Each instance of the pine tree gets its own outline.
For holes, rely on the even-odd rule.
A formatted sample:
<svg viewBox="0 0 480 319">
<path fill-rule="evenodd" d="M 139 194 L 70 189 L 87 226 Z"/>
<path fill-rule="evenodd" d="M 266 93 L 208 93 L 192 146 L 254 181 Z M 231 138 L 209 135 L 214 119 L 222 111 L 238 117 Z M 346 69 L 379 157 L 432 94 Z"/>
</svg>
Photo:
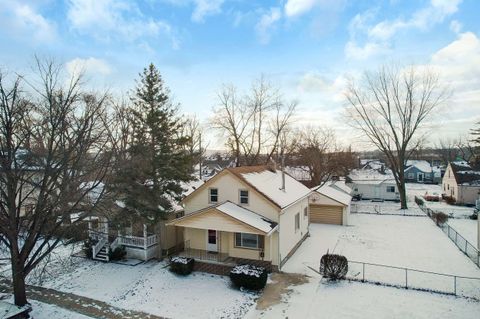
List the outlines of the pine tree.
<svg viewBox="0 0 480 319">
<path fill-rule="evenodd" d="M 474 167 L 480 168 L 480 121 L 475 124 L 479 126 L 473 129 L 471 129 L 471 134 L 473 137 L 472 142 L 474 143 L 473 152 L 474 153 L 472 157 L 473 157 L 472 163 Z"/>
<path fill-rule="evenodd" d="M 158 70 L 151 64 L 141 72 L 137 86 L 131 99 L 133 105 L 131 109 L 132 115 L 133 141 L 128 151 L 128 159 L 123 167 L 119 171 L 118 184 L 125 206 L 124 210 L 130 217 L 140 216 L 152 222 L 165 217 L 172 209 L 172 200 L 179 200 L 182 193 L 181 183 L 192 179 L 192 157 L 186 150 L 189 138 L 178 134 L 184 124 L 178 114 L 178 105 L 174 104 Z"/>
</svg>

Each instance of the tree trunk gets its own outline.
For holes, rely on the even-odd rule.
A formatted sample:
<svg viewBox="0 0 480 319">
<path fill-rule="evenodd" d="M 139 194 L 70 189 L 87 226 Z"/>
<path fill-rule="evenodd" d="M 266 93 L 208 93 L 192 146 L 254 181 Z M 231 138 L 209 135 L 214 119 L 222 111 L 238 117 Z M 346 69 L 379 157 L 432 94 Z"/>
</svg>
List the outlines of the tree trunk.
<svg viewBox="0 0 480 319">
<path fill-rule="evenodd" d="M 17 257 L 17 260 L 12 260 L 12 275 L 13 287 L 14 299 L 15 305 L 20 306 L 24 306 L 27 302 L 26 290 L 25 281 L 25 275 L 23 269 L 23 267 Z"/>
</svg>

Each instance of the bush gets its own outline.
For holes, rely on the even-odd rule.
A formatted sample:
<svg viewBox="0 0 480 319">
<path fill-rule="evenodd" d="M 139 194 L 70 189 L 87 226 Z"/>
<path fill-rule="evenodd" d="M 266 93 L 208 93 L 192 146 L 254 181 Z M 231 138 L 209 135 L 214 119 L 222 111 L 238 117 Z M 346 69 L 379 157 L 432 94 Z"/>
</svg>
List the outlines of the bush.
<svg viewBox="0 0 480 319">
<path fill-rule="evenodd" d="M 446 203 L 451 205 L 455 204 L 456 201 L 455 200 L 452 196 L 445 196 L 445 198 L 444 198 Z"/>
<path fill-rule="evenodd" d="M 238 288 L 243 287 L 247 289 L 254 290 L 259 290 L 264 288 L 266 284 L 267 280 L 267 271 L 264 267 L 260 267 L 248 264 L 243 265 L 238 265 L 232 268 L 230 272 L 230 278 L 233 284 Z"/>
<path fill-rule="evenodd" d="M 98 241 L 88 238 L 84 241 L 83 248 L 83 252 L 84 252 L 86 257 L 92 259 L 93 259 L 93 247 Z"/>
<path fill-rule="evenodd" d="M 346 257 L 341 255 L 332 254 L 326 253 L 328 254 L 323 255 L 320 261 L 320 273 L 326 278 L 334 280 L 343 279 L 346 275 L 348 271 L 348 261 Z"/>
<path fill-rule="evenodd" d="M 415 196 L 415 201 L 417 205 L 422 206 L 424 205 L 424 200 L 419 197 Z"/>
<path fill-rule="evenodd" d="M 194 259 L 192 258 L 181 257 L 175 256 L 177 257 L 172 257 L 170 261 L 170 270 L 175 273 L 180 275 L 184 275 L 184 276 L 189 274 L 193 271 L 194 265 Z"/>
<path fill-rule="evenodd" d="M 433 219 L 437 225 L 437 226 L 441 226 L 447 222 L 448 220 L 448 215 L 442 212 L 435 212 L 437 213 L 433 213 L 432 216 Z"/>
<path fill-rule="evenodd" d="M 474 212 L 473 214 L 468 217 L 473 220 L 477 220 L 478 218 L 478 212 Z"/>
<path fill-rule="evenodd" d="M 126 255 L 126 250 L 124 246 L 120 246 L 111 251 L 110 249 L 109 254 L 109 260 L 115 260 L 113 261 L 119 260 L 123 260 Z"/>
</svg>

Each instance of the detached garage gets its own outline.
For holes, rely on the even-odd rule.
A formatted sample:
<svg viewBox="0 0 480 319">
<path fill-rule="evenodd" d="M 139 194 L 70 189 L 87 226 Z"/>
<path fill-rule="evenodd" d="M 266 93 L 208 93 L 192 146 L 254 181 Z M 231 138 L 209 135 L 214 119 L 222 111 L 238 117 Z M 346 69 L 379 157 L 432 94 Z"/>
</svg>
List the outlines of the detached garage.
<svg viewBox="0 0 480 319">
<path fill-rule="evenodd" d="M 347 225 L 350 211 L 351 196 L 329 185 L 325 185 L 314 190 L 309 199 L 309 206 L 310 210 L 309 219 L 310 223 L 318 223 L 342 225 Z"/>
</svg>

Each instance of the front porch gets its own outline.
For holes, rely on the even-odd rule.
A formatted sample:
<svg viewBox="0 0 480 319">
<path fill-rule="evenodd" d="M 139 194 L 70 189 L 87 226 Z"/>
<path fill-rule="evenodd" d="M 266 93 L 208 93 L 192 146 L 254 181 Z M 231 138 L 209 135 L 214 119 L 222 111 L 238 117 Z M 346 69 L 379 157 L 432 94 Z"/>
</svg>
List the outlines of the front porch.
<svg viewBox="0 0 480 319">
<path fill-rule="evenodd" d="M 88 237 L 95 242 L 92 247 L 92 258 L 95 260 L 110 262 L 110 253 L 119 247 L 123 247 L 125 249 L 127 258 L 139 259 L 145 261 L 157 257 L 158 253 L 158 245 L 159 243 L 157 234 L 148 233 L 147 229 L 147 225 L 143 225 L 143 236 L 137 236 L 122 234 L 119 229 L 116 232 L 109 229 L 109 225 L 107 219 L 99 219 L 95 224 L 90 220 L 88 224 Z"/>
</svg>

